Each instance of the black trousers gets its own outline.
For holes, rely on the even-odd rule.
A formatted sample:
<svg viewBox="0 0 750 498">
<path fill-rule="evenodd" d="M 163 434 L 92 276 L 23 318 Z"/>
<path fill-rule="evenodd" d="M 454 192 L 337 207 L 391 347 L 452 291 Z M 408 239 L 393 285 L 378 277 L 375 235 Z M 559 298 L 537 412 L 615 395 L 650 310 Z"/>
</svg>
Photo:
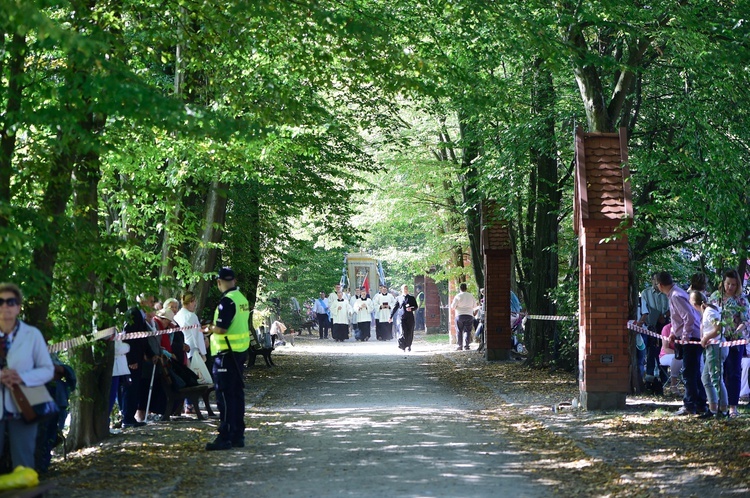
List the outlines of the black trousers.
<svg viewBox="0 0 750 498">
<path fill-rule="evenodd" d="M 244 422 L 245 406 L 244 383 L 242 377 L 248 354 L 244 351 L 239 353 L 226 353 L 218 355 L 214 358 L 213 375 L 215 385 L 217 404 L 220 414 L 219 436 L 222 440 L 231 441 L 238 441 L 244 438 L 245 423 Z"/>
<path fill-rule="evenodd" d="M 327 314 L 323 313 L 317 313 L 317 318 L 319 331 L 319 335 L 321 339 L 328 338 L 329 332 L 331 329 L 331 324 Z"/>
</svg>

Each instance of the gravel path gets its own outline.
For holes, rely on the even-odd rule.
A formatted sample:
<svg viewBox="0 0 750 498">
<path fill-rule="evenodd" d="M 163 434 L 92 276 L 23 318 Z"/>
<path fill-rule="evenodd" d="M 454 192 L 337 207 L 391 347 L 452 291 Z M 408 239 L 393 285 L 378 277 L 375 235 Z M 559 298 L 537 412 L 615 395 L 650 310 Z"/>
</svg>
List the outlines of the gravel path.
<svg viewBox="0 0 750 498">
<path fill-rule="evenodd" d="M 302 351 L 318 360 L 299 382 L 278 383 L 253 409 L 249 427 L 256 427 L 247 436 L 253 458 L 244 458 L 250 452 L 246 449 L 207 455 L 215 465 L 215 476 L 206 482 L 205 491 L 213 496 L 235 496 L 251 492 L 253 496 L 336 497 L 364 497 L 377 496 L 410 497 L 502 496 L 506 495 L 541 496 L 543 491 L 520 472 L 523 460 L 515 453 L 504 451 L 504 443 L 483 426 L 478 407 L 448 386 L 439 383 L 429 372 L 436 348 L 423 343 L 416 344 L 413 352 L 401 355 L 394 342 L 347 343 L 332 345 L 324 341 L 303 346 L 299 342 L 295 352 L 287 348 L 284 362 L 290 361 Z"/>
<path fill-rule="evenodd" d="M 296 346 L 282 346 L 274 353 L 276 367 L 257 366 L 246 373 L 246 448 L 206 453 L 204 445 L 215 437 L 217 420 L 196 421 L 193 416 L 121 431 L 96 446 L 73 453 L 65 462 L 58 456 L 43 481 L 57 486 L 47 496 L 74 497 L 166 496 L 257 497 L 361 497 L 606 496 L 746 496 L 750 491 L 748 472 L 750 415 L 743 405 L 744 416 L 731 422 L 701 421 L 672 416 L 680 400 L 629 396 L 626 411 L 588 412 L 569 409 L 552 410 L 578 394 L 577 380 L 569 373 L 524 368 L 517 362 L 488 362 L 475 352 L 456 352 L 447 343 L 435 344 L 418 335 L 411 353 L 400 353 L 394 342 L 338 343 L 305 336 L 296 338 Z"/>
</svg>

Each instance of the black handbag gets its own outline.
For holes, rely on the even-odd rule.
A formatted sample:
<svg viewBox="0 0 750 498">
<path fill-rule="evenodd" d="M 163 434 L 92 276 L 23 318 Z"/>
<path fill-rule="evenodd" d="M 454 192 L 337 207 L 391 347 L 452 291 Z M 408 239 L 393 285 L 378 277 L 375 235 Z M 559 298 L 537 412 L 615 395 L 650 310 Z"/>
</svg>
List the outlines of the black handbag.
<svg viewBox="0 0 750 498">
<path fill-rule="evenodd" d="M 187 387 L 193 387 L 199 385 L 197 374 L 192 370 L 188 367 L 182 364 L 172 360 L 170 371 L 174 373 L 180 380 L 183 385 L 180 387 L 175 386 L 178 390 Z"/>
<path fill-rule="evenodd" d="M 683 344 L 682 344 L 675 342 L 674 347 L 674 356 L 676 360 L 682 360 L 683 358 Z"/>
</svg>

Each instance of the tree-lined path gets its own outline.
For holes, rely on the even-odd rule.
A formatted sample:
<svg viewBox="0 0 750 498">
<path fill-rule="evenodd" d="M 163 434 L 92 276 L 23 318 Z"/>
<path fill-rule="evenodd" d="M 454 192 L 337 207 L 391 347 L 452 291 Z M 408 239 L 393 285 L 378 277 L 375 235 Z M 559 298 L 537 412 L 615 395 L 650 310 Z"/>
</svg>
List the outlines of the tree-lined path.
<svg viewBox="0 0 750 498">
<path fill-rule="evenodd" d="M 205 452 L 204 445 L 215 437 L 216 420 L 200 422 L 191 417 L 118 432 L 101 445 L 76 452 L 63 461 L 58 457 L 45 481 L 57 484 L 52 497 L 136 496 L 372 497 L 539 496 L 651 496 L 659 494 L 689 496 L 748 493 L 750 485 L 745 465 L 748 417 L 725 423 L 704 423 L 672 415 L 681 401 L 631 396 L 626 412 L 593 413 L 562 409 L 554 414 L 552 406 L 577 394 L 575 376 L 527 369 L 518 362 L 487 363 L 477 352 L 455 352 L 444 340 L 436 343 L 418 334 L 411 354 L 400 353 L 393 343 L 335 343 L 307 336 L 297 338 L 296 345 L 277 349 L 275 368 L 255 367 L 247 372 L 246 447 L 220 452 Z"/>
<path fill-rule="evenodd" d="M 311 2 L 61 1 L 13 0 L 0 3 L 0 281 L 15 281 L 24 291 L 22 318 L 55 343 L 124 324 L 124 313 L 144 291 L 162 300 L 194 291 L 199 314 L 210 319 L 220 297 L 212 278 L 222 266 L 232 266 L 253 313 L 253 328 L 276 312 L 293 328 L 292 298 L 299 305 L 338 282 L 343 255 L 356 249 L 380 258 L 390 287 L 429 275 L 441 287 L 467 282 L 472 293 L 486 287 L 482 238 L 484 208 L 495 206 L 498 225 L 507 226 L 515 290 L 529 314 L 568 315 L 579 313 L 580 241 L 573 228 L 573 132 L 579 124 L 587 134 L 624 131 L 633 213 L 627 233 L 628 249 L 628 316 L 636 319 L 637 293 L 655 270 L 668 270 L 684 285 L 695 272 L 704 273 L 713 291 L 728 267 L 745 276 L 750 254 L 750 187 L 744 165 L 750 161 L 750 94 L 748 2 L 577 2 L 445 0 L 426 1 L 318 0 Z M 92 348 L 73 348 L 62 354 L 79 375 L 66 446 L 70 451 L 110 444 L 107 411 L 113 348 L 102 342 Z M 540 369 L 577 369 L 579 328 L 531 320 L 525 335 L 530 358 Z M 630 392 L 641 392 L 641 378 L 631 375 Z"/>
</svg>

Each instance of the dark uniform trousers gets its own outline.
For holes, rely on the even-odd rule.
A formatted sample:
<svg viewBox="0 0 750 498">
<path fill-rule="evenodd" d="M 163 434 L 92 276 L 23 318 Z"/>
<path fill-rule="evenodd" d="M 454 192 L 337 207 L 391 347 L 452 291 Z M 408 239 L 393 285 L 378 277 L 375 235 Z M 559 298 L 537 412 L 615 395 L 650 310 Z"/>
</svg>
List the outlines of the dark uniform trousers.
<svg viewBox="0 0 750 498">
<path fill-rule="evenodd" d="M 225 352 L 216 355 L 214 359 L 213 371 L 218 409 L 220 413 L 219 437 L 223 440 L 235 442 L 241 440 L 244 436 L 245 425 L 244 421 L 245 407 L 244 385 L 242 377 L 248 354 L 244 352 Z"/>
</svg>

